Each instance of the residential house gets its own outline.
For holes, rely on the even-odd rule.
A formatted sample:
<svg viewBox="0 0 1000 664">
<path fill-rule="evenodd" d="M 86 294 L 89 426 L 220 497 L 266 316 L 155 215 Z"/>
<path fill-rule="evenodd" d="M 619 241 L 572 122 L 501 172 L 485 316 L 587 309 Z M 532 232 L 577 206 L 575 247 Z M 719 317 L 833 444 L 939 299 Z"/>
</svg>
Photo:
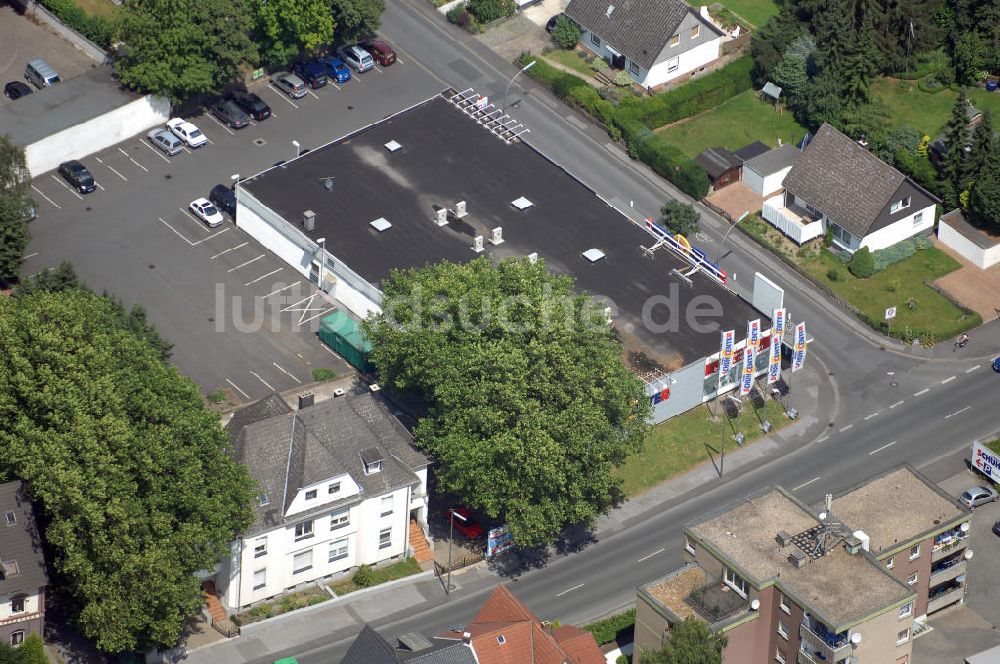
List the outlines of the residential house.
<svg viewBox="0 0 1000 664">
<path fill-rule="evenodd" d="M 794 145 L 786 143 L 777 147 L 743 160 L 740 181 L 758 196 L 767 197 L 781 190 L 785 178 L 802 152 Z"/>
<path fill-rule="evenodd" d="M 705 149 L 695 157 L 694 161 L 703 167 L 707 173 L 713 189 L 718 190 L 740 179 L 742 160 L 734 153 L 722 147 L 714 147 Z"/>
<path fill-rule="evenodd" d="M 409 539 L 426 534 L 428 460 L 412 446 L 412 436 L 393 415 L 378 392 L 339 397 L 312 405 L 300 401 L 300 409 L 294 412 L 276 393 L 237 412 L 227 426 L 235 459 L 245 465 L 260 488 L 254 506 L 254 522 L 231 547 L 231 555 L 223 562 L 213 581 L 225 606 L 232 611 L 265 600 L 300 585 L 343 572 L 361 564 L 374 564 L 407 555 L 413 548 Z"/>
<path fill-rule="evenodd" d="M 627 71 L 635 82 L 646 88 L 651 88 L 696 72 L 720 57 L 720 49 L 727 35 L 709 20 L 706 7 L 700 12 L 680 0 L 572 0 L 564 12 L 581 27 L 581 45 L 610 63 L 612 67 Z"/>
<path fill-rule="evenodd" d="M 864 246 L 872 250 L 884 249 L 902 240 L 930 230 L 934 226 L 937 198 L 865 148 L 828 124 L 824 124 L 803 151 L 784 178 L 782 193 L 764 201 L 762 216 L 799 244 L 824 235 L 829 229 L 835 245 L 851 253 Z"/>
<path fill-rule="evenodd" d="M 403 662 L 425 664 L 598 664 L 604 664 L 605 659 L 591 633 L 573 626 L 554 627 L 542 621 L 504 586 L 497 586 L 471 622 L 463 627 L 436 636 L 437 643 L 414 650 L 397 650 L 367 625 L 355 640 L 341 664 L 394 664 Z M 412 642 L 411 635 L 403 635 L 400 642 Z"/>
<path fill-rule="evenodd" d="M 41 634 L 44 628 L 45 606 L 45 592 L 48 581 L 40 536 L 31 505 L 26 496 L 23 483 L 18 480 L 0 484 L 0 642 L 17 647 L 30 634 Z"/>
<path fill-rule="evenodd" d="M 809 508 L 782 487 L 771 488 L 684 529 L 684 566 L 638 588 L 634 664 L 642 664 L 642 651 L 661 648 L 673 626 L 688 617 L 700 618 L 728 636 L 724 664 L 843 664 L 854 661 L 911 664 L 913 635 L 923 630 L 926 614 L 960 601 L 964 593 L 964 562 L 971 514 L 909 466 L 903 466 L 868 481 L 835 500 L 831 496 L 817 509 Z"/>
</svg>

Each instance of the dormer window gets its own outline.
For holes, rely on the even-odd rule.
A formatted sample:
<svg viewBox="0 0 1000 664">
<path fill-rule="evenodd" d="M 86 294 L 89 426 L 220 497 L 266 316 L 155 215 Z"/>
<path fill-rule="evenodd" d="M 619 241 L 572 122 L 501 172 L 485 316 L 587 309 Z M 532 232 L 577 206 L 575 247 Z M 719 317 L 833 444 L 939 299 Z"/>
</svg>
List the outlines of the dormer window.
<svg viewBox="0 0 1000 664">
<path fill-rule="evenodd" d="M 333 482 L 328 487 L 328 494 L 336 494 L 340 492 L 341 482 Z"/>
<path fill-rule="evenodd" d="M 16 516 L 15 512 L 11 511 L 7 511 L 5 514 L 6 525 L 11 526 L 16 524 Z"/>
<path fill-rule="evenodd" d="M 383 454 L 376 448 L 369 448 L 362 451 L 361 455 L 366 475 L 382 472 Z"/>
<path fill-rule="evenodd" d="M 898 212 L 898 211 L 909 207 L 911 203 L 911 197 L 908 196 L 904 198 L 891 204 L 890 211 L 892 213 Z"/>
<path fill-rule="evenodd" d="M 679 34 L 675 34 L 670 37 L 669 44 L 670 48 L 678 45 L 680 41 L 680 36 Z"/>
<path fill-rule="evenodd" d="M 308 490 L 305 494 L 305 499 L 308 500 L 312 500 L 316 498 L 317 496 L 317 490 L 313 489 L 314 490 Z"/>
</svg>

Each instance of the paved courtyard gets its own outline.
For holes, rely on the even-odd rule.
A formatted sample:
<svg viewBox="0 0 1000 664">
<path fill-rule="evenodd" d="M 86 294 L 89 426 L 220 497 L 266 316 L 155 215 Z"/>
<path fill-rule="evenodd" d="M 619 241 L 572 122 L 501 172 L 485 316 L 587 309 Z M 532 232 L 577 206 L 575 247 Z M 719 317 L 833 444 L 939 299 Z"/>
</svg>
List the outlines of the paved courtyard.
<svg viewBox="0 0 1000 664">
<path fill-rule="evenodd" d="M 1000 317 L 1000 300 L 996 295 L 1000 290 L 1000 263 L 986 270 L 982 270 L 962 257 L 956 252 L 942 243 L 934 237 L 935 246 L 949 255 L 962 264 L 962 268 L 948 274 L 934 282 L 939 287 L 968 308 L 980 314 L 985 322 Z"/>
</svg>

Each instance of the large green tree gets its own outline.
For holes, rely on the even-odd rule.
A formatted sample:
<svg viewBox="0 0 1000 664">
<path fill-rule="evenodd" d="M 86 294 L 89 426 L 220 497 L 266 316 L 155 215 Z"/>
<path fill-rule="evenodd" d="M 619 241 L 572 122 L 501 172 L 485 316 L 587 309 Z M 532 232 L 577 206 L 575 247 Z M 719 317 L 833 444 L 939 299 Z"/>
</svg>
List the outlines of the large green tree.
<svg viewBox="0 0 1000 664">
<path fill-rule="evenodd" d="M 252 0 L 255 20 L 255 33 L 264 62 L 274 65 L 284 64 L 298 56 L 300 52 L 314 53 L 333 41 L 337 23 L 332 12 L 330 0 Z"/>
<path fill-rule="evenodd" d="M 384 0 L 331 0 L 333 14 L 337 23 L 337 38 L 341 41 L 354 41 L 374 33 L 380 25 L 381 16 L 384 12 L 385 8 Z"/>
<path fill-rule="evenodd" d="M 235 535 L 251 522 L 252 483 L 245 468 L 227 455 L 228 440 L 216 417 L 204 409 L 197 386 L 164 361 L 162 349 L 154 346 L 138 323 L 130 323 L 119 302 L 73 287 L 54 291 L 35 289 L 0 303 L 0 421 L 0 476 L 22 478 L 39 509 L 57 583 L 64 588 L 79 630 L 105 652 L 131 651 L 175 644 L 186 619 L 197 614 L 203 602 L 195 572 L 212 569 Z"/>
<path fill-rule="evenodd" d="M 973 220 L 981 224 L 991 226 L 996 230 L 1000 230 L 1000 145 L 995 139 L 971 188 L 968 205 L 968 211 Z"/>
<path fill-rule="evenodd" d="M 694 618 L 687 618 L 670 629 L 668 640 L 663 648 L 657 651 L 644 651 L 641 658 L 642 664 L 721 664 L 723 651 L 727 644 L 727 637 L 720 632 L 713 632 L 705 622 Z"/>
<path fill-rule="evenodd" d="M 671 232 L 687 236 L 697 231 L 700 218 L 698 211 L 691 205 L 678 200 L 671 200 L 661 207 L 660 223 Z"/>
<path fill-rule="evenodd" d="M 968 121 L 967 111 L 969 107 L 965 88 L 961 88 L 952 109 L 952 113 L 944 131 L 944 137 L 947 150 L 939 163 L 939 170 L 942 178 L 951 184 L 957 193 L 963 189 L 968 176 L 967 147 L 969 142 Z"/>
<path fill-rule="evenodd" d="M 239 77 L 240 66 L 257 62 L 257 50 L 249 35 L 252 24 L 249 0 L 130 0 L 123 4 L 120 14 L 119 32 L 124 43 L 121 56 L 116 63 L 122 82 L 133 89 L 163 95 L 176 102 L 185 100 L 195 95 L 219 91 Z"/>
<path fill-rule="evenodd" d="M 371 355 L 384 380 L 398 389 L 413 392 L 425 400 L 430 411 L 414 430 L 418 444 L 438 461 L 434 472 L 442 490 L 510 527 L 518 544 L 528 546 L 551 542 L 566 525 L 592 522 L 620 497 L 619 483 L 611 471 L 642 446 L 651 407 L 640 381 L 622 365 L 622 347 L 607 324 L 602 308 L 583 295 L 574 293 L 572 278 L 550 274 L 543 261 L 507 260 L 495 265 L 482 257 L 468 264 L 443 263 L 394 273 L 384 285 L 384 313 L 364 323 L 375 349 Z"/>
<path fill-rule="evenodd" d="M 30 238 L 28 224 L 33 214 L 35 204 L 30 195 L 31 178 L 27 166 L 24 148 L 13 144 L 9 135 L 4 134 L 0 136 L 0 284 L 14 280 L 17 276 Z"/>
</svg>

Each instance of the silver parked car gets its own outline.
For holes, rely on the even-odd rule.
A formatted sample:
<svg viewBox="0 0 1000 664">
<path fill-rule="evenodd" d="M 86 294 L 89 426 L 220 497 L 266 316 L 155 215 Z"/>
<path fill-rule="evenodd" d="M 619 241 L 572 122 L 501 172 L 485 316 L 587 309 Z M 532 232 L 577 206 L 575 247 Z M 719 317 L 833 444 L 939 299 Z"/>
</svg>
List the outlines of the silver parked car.
<svg viewBox="0 0 1000 664">
<path fill-rule="evenodd" d="M 306 86 L 302 79 L 292 73 L 285 71 L 274 73 L 270 79 L 271 83 L 294 99 L 298 99 L 305 96 L 308 91 Z"/>
<path fill-rule="evenodd" d="M 969 489 L 962 494 L 959 500 L 963 505 L 969 508 L 974 508 L 987 503 L 993 502 L 998 500 L 998 493 L 992 487 L 978 486 Z"/>
<path fill-rule="evenodd" d="M 175 155 L 179 153 L 183 150 L 183 142 L 175 135 L 171 131 L 161 128 L 150 131 L 147 135 L 151 143 L 169 156 Z"/>
</svg>

